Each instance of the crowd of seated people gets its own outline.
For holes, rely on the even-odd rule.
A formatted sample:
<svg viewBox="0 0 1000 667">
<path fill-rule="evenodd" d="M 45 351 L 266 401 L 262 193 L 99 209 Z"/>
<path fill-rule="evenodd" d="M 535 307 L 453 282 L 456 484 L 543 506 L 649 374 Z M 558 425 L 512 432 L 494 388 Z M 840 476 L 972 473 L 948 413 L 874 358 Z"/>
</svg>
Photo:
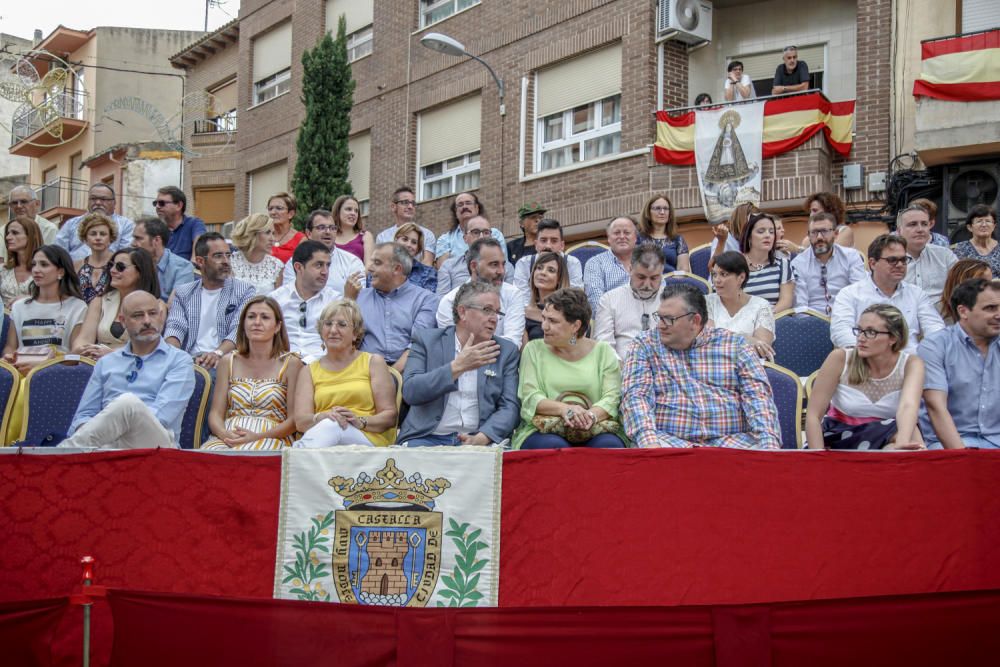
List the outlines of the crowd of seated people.
<svg viewBox="0 0 1000 667">
<path fill-rule="evenodd" d="M 37 365 L 70 352 L 98 362 L 67 440 L 71 443 L 138 443 L 129 418 L 164 447 L 178 444 L 177 406 L 190 397 L 195 364 L 212 376 L 206 433 L 196 441 L 209 449 L 409 445 L 506 444 L 515 448 L 709 446 L 768 449 L 781 446 L 776 407 L 763 363 L 776 359 L 776 318 L 794 307 L 828 318 L 833 351 L 817 371 L 804 427 L 809 448 L 896 449 L 1000 447 L 1000 419 L 994 410 L 1000 367 L 1000 283 L 996 279 L 995 211 L 973 208 L 966 223 L 971 238 L 949 250 L 934 236 L 932 204 L 917 201 L 898 212 L 894 232 L 876 237 L 863 254 L 846 243 L 845 206 L 832 192 L 808 197 L 808 234 L 801 247 L 787 240 L 779 217 L 744 203 L 713 231 L 709 283 L 704 289 L 671 279 L 675 271 L 690 273 L 691 255 L 666 193 L 651 193 L 637 216 L 619 215 L 606 222 L 606 249 L 582 260 L 567 250 L 562 225 L 535 202 L 519 210 L 524 236 L 505 243 L 475 193 L 460 192 L 452 201 L 453 227 L 439 238 L 416 222 L 413 191 L 399 187 L 388 207 L 397 223 L 375 237 L 365 227 L 358 201 L 349 195 L 305 216 L 305 234 L 295 231 L 296 200 L 285 192 L 269 198 L 267 215 L 253 212 L 234 226 L 231 240 L 204 229 L 175 187 L 157 193 L 157 217 L 132 221 L 115 213 L 115 192 L 101 184 L 91 189 L 90 209 L 46 246 L 40 226 L 26 212 L 6 224 L 0 291 L 11 319 L 3 358 L 25 376 Z M 183 379 L 166 361 L 187 358 Z M 167 399 L 156 398 L 156 382 L 169 388 Z"/>
</svg>

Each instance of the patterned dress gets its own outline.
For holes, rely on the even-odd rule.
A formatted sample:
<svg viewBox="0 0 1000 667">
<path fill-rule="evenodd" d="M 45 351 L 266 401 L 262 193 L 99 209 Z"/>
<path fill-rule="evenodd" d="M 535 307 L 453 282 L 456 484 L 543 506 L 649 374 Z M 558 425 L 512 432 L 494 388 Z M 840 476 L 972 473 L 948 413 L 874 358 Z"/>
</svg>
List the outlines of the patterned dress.
<svg viewBox="0 0 1000 667">
<path fill-rule="evenodd" d="M 80 286 L 85 302 L 89 304 L 94 299 L 101 296 L 106 292 L 110 285 L 110 277 L 111 261 L 104 267 L 99 279 L 95 284 L 93 280 L 93 273 L 95 269 L 90 263 L 85 261 L 78 272 Z"/>
<path fill-rule="evenodd" d="M 285 375 L 289 361 L 298 357 L 288 354 L 276 378 L 266 379 L 231 377 L 229 385 L 228 402 L 225 418 L 225 428 L 231 430 L 240 427 L 255 433 L 265 432 L 284 422 L 288 415 L 287 406 L 288 385 Z M 281 439 L 267 438 L 240 445 L 231 449 L 237 450 L 279 450 L 291 444 L 293 438 L 289 436 Z M 202 444 L 202 449 L 230 449 L 216 436 Z"/>
</svg>

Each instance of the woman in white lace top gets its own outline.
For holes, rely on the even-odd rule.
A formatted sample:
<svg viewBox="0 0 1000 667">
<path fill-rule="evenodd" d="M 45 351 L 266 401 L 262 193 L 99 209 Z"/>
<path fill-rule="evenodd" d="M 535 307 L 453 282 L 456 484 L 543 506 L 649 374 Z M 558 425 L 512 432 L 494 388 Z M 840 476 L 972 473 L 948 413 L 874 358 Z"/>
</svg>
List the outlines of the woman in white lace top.
<svg viewBox="0 0 1000 667">
<path fill-rule="evenodd" d="M 743 253 L 728 251 L 717 256 L 711 272 L 715 293 L 706 296 L 709 325 L 725 329 L 743 335 L 761 358 L 773 360 L 774 352 L 772 347 L 775 337 L 774 315 L 770 304 L 763 298 L 747 294 L 743 289 L 749 277 L 749 267 Z"/>
<path fill-rule="evenodd" d="M 254 285 L 257 295 L 266 295 L 281 285 L 281 279 L 284 266 L 279 259 L 270 254 L 274 239 L 273 221 L 265 214 L 253 214 L 235 224 L 232 234 L 232 240 L 237 249 L 233 254 L 231 265 L 233 277 Z"/>
<path fill-rule="evenodd" d="M 918 356 L 904 352 L 908 337 L 908 330 L 904 316 L 896 307 L 886 304 L 875 304 L 864 310 L 855 329 L 856 347 L 833 350 L 819 371 L 809 398 L 806 422 L 807 441 L 809 449 L 924 449 L 925 445 L 917 424 L 917 419 L 924 380 L 924 363 Z"/>
</svg>

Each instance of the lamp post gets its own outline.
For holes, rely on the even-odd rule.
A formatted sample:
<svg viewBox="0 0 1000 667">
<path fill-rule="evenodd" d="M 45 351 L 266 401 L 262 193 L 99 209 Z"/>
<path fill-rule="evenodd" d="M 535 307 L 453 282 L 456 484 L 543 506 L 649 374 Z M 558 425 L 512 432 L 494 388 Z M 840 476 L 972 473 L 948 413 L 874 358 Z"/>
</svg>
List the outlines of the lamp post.
<svg viewBox="0 0 1000 667">
<path fill-rule="evenodd" d="M 504 84 L 490 65 L 480 58 L 468 52 L 462 43 L 449 36 L 439 33 L 429 33 L 419 40 L 422 45 L 430 49 L 446 55 L 459 57 L 467 56 L 483 65 L 491 75 L 498 88 L 499 94 L 499 108 L 501 117 L 505 115 L 505 91 Z"/>
</svg>

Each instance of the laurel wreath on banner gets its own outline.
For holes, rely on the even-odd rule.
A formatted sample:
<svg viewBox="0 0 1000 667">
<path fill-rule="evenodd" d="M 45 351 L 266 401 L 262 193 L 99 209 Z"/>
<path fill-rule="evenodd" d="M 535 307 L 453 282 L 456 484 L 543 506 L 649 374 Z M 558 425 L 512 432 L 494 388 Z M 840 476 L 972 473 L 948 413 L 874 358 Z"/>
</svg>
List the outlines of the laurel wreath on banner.
<svg viewBox="0 0 1000 667">
<path fill-rule="evenodd" d="M 290 594 L 296 595 L 299 600 L 312 601 L 330 601 L 330 594 L 322 586 L 321 580 L 330 575 L 325 560 L 321 560 L 316 552 L 320 551 L 329 554 L 329 530 L 334 522 L 334 511 L 311 518 L 313 527 L 294 536 L 293 543 L 296 560 L 294 566 L 285 565 L 284 570 L 287 574 L 282 583 L 292 583 L 294 587 L 289 590 Z"/>
<path fill-rule="evenodd" d="M 468 532 L 471 524 L 465 523 L 459 524 L 453 519 L 449 519 L 450 529 L 445 532 L 446 536 L 451 537 L 458 552 L 456 556 L 456 566 L 450 575 L 442 574 L 441 579 L 445 585 L 438 593 L 440 597 L 448 599 L 448 605 L 441 601 L 436 602 L 438 607 L 476 607 L 484 596 L 476 590 L 480 577 L 480 572 L 490 560 L 486 559 L 477 559 L 476 555 L 479 550 L 489 548 L 486 543 L 478 540 L 483 530 L 477 529 Z"/>
</svg>

